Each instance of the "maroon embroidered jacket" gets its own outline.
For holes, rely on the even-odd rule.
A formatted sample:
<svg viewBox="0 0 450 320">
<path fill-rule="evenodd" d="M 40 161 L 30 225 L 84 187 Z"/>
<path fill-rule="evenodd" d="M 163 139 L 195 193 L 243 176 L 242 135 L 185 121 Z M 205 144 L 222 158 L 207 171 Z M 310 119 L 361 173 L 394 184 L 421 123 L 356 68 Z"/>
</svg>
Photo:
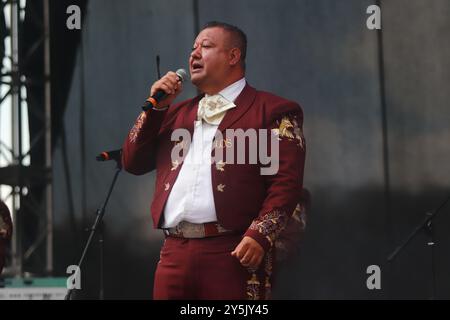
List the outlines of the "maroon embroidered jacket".
<svg viewBox="0 0 450 320">
<path fill-rule="evenodd" d="M 261 175 L 260 169 L 263 165 L 259 161 L 255 164 L 250 164 L 247 157 L 246 164 L 230 163 L 211 163 L 211 171 L 213 192 L 218 222 L 226 229 L 238 231 L 253 238 L 267 250 L 271 248 L 298 204 L 302 188 L 305 157 L 305 142 L 302 132 L 303 115 L 301 107 L 295 103 L 269 93 L 256 90 L 247 84 L 235 101 L 236 108 L 228 110 L 218 128 L 222 132 L 223 141 L 214 141 L 212 155 L 219 148 L 234 148 L 235 156 L 237 143 L 227 138 L 226 129 L 267 129 L 277 135 L 279 146 L 279 170 L 273 175 Z M 140 114 L 124 143 L 122 159 L 124 169 L 132 174 L 140 175 L 156 169 L 157 173 L 151 211 L 155 229 L 160 227 L 164 206 L 183 163 L 172 163 L 171 152 L 177 141 L 171 141 L 171 135 L 174 130 L 180 128 L 188 129 L 192 138 L 197 115 L 198 103 L 202 96 L 197 97 L 171 106 L 166 111 L 150 110 Z"/>
</svg>

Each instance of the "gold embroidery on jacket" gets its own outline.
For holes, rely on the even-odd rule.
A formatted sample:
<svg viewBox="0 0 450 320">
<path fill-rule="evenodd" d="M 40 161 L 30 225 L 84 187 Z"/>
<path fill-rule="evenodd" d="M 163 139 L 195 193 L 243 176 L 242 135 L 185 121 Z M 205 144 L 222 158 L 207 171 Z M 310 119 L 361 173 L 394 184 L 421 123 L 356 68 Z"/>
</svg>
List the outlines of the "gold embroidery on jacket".
<svg viewBox="0 0 450 320">
<path fill-rule="evenodd" d="M 274 251 L 271 247 L 265 254 L 260 266 L 259 265 L 258 269 L 247 268 L 250 277 L 247 281 L 247 286 L 246 291 L 248 300 L 257 300 L 264 299 L 266 300 L 271 298 L 272 286 L 273 263 L 274 255 Z M 262 280 L 265 286 L 261 286 L 261 282 Z"/>
<path fill-rule="evenodd" d="M 301 147 L 303 149 L 305 149 L 305 146 L 303 133 L 296 119 L 296 117 L 295 116 L 293 120 L 294 132 L 295 137 L 298 141 L 298 143 L 297 145 Z"/>
<path fill-rule="evenodd" d="M 224 168 L 226 163 L 221 160 L 217 162 L 216 163 L 216 169 L 223 172 L 226 170 Z"/>
<path fill-rule="evenodd" d="M 224 184 L 220 184 L 217 186 L 217 190 L 220 192 L 224 192 L 225 185 Z"/>
<path fill-rule="evenodd" d="M 264 236 L 269 242 L 272 246 L 278 236 L 280 232 L 284 229 L 287 222 L 287 216 L 286 212 L 278 210 L 274 210 L 266 214 L 261 217 L 256 218 L 252 223 L 249 228 L 253 230 L 256 230 Z"/>
<path fill-rule="evenodd" d="M 141 130 L 143 125 L 146 118 L 146 114 L 145 112 L 141 112 L 141 113 L 138 117 L 134 125 L 130 131 L 129 136 L 129 140 L 131 143 L 135 143 L 136 140 L 138 135 Z"/>
<path fill-rule="evenodd" d="M 177 169 L 179 165 L 179 161 L 177 160 L 173 161 L 172 162 L 172 166 L 171 171 L 173 171 Z"/>
<path fill-rule="evenodd" d="M 301 208 L 300 203 L 298 203 L 292 215 L 292 219 L 293 217 L 296 221 L 301 222 L 300 218 Z"/>
<path fill-rule="evenodd" d="M 246 288 L 247 298 L 249 300 L 259 300 L 260 298 L 259 291 L 260 283 L 255 272 L 252 272 L 251 278 L 248 280 L 247 281 L 247 290 Z"/>
<path fill-rule="evenodd" d="M 296 222 L 300 224 L 300 227 L 303 231 L 306 227 L 306 210 L 302 204 L 298 203 L 292 215 L 292 218 L 297 221 Z"/>
<path fill-rule="evenodd" d="M 272 287 L 271 284 L 271 280 L 273 269 L 273 249 L 271 248 L 265 255 L 264 260 L 265 280 L 265 287 L 264 285 L 265 291 L 265 298 L 266 300 L 271 298 Z"/>
<path fill-rule="evenodd" d="M 304 138 L 303 133 L 297 121 L 296 116 L 292 117 L 285 116 L 281 120 L 276 121 L 277 128 L 273 128 L 272 131 L 278 138 L 278 140 L 282 140 L 282 138 L 286 138 L 291 141 L 297 140 L 297 145 L 304 149 Z"/>
<path fill-rule="evenodd" d="M 293 133 L 292 133 L 294 126 L 291 121 L 287 116 L 285 116 L 280 120 L 282 121 L 277 121 L 278 128 L 272 129 L 273 132 L 278 136 L 280 140 L 284 137 L 291 139 L 295 138 Z"/>
</svg>

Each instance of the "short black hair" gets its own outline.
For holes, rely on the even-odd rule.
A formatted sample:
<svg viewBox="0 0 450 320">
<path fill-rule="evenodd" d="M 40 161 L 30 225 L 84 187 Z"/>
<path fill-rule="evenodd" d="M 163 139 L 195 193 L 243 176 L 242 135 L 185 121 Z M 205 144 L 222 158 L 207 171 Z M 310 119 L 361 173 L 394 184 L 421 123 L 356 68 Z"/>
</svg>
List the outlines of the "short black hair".
<svg viewBox="0 0 450 320">
<path fill-rule="evenodd" d="M 232 45 L 240 49 L 241 53 L 241 65 L 245 71 L 245 62 L 247 47 L 247 37 L 245 33 L 241 29 L 236 26 L 224 22 L 214 21 L 210 21 L 203 26 L 202 30 L 209 28 L 218 27 L 224 29 L 232 35 L 233 43 Z"/>
</svg>

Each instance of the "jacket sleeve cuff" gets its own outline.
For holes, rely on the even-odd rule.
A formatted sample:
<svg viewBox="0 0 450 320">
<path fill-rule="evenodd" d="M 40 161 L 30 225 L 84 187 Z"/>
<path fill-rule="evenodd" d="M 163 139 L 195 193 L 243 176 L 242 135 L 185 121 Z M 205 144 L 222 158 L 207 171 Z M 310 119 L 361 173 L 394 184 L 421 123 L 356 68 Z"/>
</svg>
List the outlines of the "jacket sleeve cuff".
<svg viewBox="0 0 450 320">
<path fill-rule="evenodd" d="M 261 245 L 265 252 L 267 252 L 272 246 L 271 242 L 267 239 L 267 237 L 262 234 L 257 230 L 249 228 L 245 233 L 244 236 L 248 236 L 252 238 L 256 241 Z"/>
</svg>

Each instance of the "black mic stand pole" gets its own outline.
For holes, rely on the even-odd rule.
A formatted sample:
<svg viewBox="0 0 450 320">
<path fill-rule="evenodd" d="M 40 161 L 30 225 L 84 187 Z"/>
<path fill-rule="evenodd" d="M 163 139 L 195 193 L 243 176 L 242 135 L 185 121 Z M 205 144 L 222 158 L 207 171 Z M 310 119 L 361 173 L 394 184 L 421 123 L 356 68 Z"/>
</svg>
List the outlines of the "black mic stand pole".
<svg viewBox="0 0 450 320">
<path fill-rule="evenodd" d="M 121 156 L 117 159 L 113 159 L 116 161 L 116 170 L 112 182 L 110 186 L 105 200 L 101 207 L 96 212 L 96 218 L 92 227 L 91 227 L 89 236 L 78 264 L 78 268 L 76 272 L 77 273 L 79 269 L 80 271 L 86 255 L 89 249 L 95 234 L 99 231 L 100 259 L 100 280 L 99 299 L 102 300 L 104 299 L 104 274 L 103 270 L 104 258 L 104 250 L 103 223 L 103 219 L 105 212 L 106 207 L 114 187 L 119 174 L 122 169 L 121 160 Z M 65 300 L 71 300 L 74 289 L 70 288 L 65 296 Z"/>
<path fill-rule="evenodd" d="M 432 226 L 432 221 L 437 215 L 440 211 L 450 200 L 450 195 L 437 209 L 432 212 L 427 212 L 425 217 L 423 221 L 416 227 L 404 241 L 404 242 L 397 247 L 388 257 L 388 262 L 392 262 L 408 243 L 423 229 L 425 229 L 428 235 L 428 240 L 427 244 L 431 249 L 431 265 L 433 281 L 432 288 L 433 293 L 432 295 L 432 299 L 436 298 L 435 297 L 436 286 L 435 263 L 435 258 L 434 249 L 435 245 L 433 225 Z"/>
</svg>

